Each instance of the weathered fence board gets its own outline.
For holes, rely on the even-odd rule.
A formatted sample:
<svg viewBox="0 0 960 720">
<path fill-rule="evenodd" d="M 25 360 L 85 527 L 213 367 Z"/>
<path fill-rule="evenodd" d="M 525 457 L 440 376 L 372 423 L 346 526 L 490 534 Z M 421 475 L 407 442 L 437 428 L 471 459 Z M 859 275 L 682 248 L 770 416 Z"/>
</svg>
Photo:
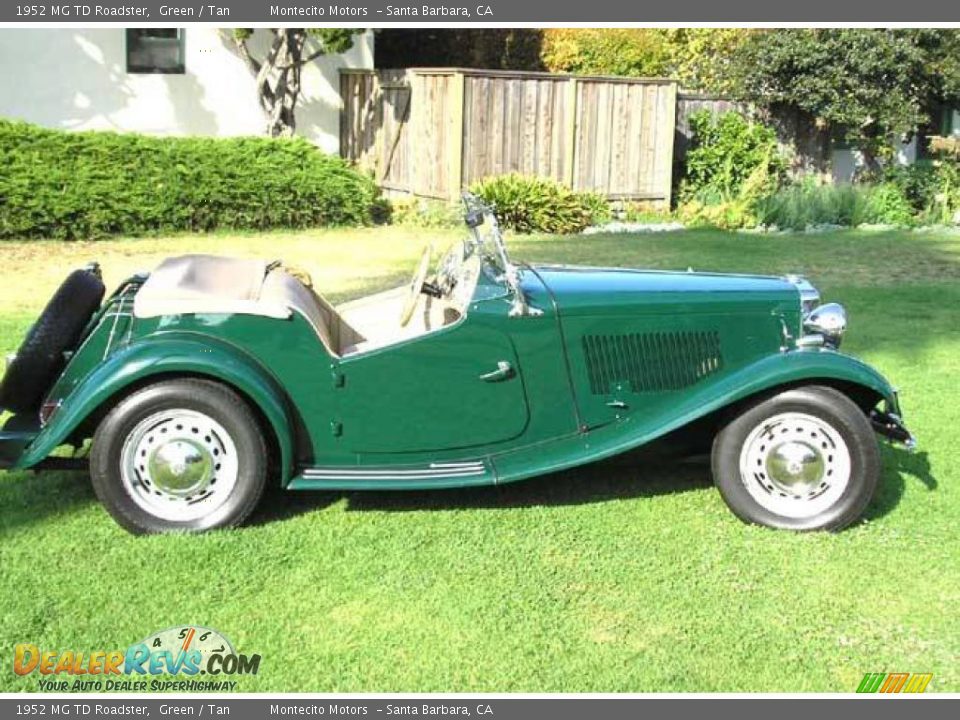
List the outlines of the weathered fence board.
<svg viewBox="0 0 960 720">
<path fill-rule="evenodd" d="M 456 198 L 461 189 L 482 178 L 513 172 L 552 178 L 579 190 L 592 190 L 611 198 L 640 199 L 669 205 L 670 197 L 677 86 L 673 81 L 453 69 L 415 69 L 387 71 L 342 70 L 341 154 L 374 171 L 386 190 L 429 197 Z"/>
</svg>

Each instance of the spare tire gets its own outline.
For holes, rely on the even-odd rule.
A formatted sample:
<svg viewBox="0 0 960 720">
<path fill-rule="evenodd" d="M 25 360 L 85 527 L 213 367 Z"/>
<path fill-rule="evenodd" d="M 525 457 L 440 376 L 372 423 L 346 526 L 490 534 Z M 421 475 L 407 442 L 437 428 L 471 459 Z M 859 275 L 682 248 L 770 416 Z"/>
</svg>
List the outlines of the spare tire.
<svg viewBox="0 0 960 720">
<path fill-rule="evenodd" d="M 75 349 L 87 324 L 100 305 L 105 293 L 105 286 L 95 270 L 84 269 L 72 272 L 52 297 L 36 322 L 31 328 L 16 355 L 11 361 L 0 383 L 0 407 L 18 413 L 36 412 L 65 364 L 64 353 Z"/>
</svg>

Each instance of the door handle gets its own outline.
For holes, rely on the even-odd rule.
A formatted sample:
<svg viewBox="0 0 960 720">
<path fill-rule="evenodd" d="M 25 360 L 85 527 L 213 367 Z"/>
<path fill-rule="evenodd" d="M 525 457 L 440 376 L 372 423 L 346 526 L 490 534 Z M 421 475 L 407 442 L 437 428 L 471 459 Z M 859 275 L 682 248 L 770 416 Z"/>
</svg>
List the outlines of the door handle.
<svg viewBox="0 0 960 720">
<path fill-rule="evenodd" d="M 478 378 L 486 382 L 499 382 L 513 377 L 515 372 L 511 364 L 506 361 L 498 361 L 496 370 L 480 375 Z"/>
</svg>

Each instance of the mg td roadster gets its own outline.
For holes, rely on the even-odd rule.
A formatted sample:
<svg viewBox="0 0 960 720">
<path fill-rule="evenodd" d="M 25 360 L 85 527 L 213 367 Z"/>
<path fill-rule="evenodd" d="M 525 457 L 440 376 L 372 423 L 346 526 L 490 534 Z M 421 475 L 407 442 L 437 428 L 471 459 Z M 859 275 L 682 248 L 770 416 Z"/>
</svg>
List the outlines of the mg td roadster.
<svg viewBox="0 0 960 720">
<path fill-rule="evenodd" d="M 88 465 L 95 493 L 118 523 L 131 532 L 200 531 L 240 524 L 254 509 L 269 482 L 289 490 L 398 490 L 495 485 L 585 465 L 688 430 L 709 441 L 714 482 L 732 512 L 747 523 L 798 530 L 837 530 L 857 520 L 874 494 L 881 468 L 876 433 L 910 447 L 914 441 L 901 420 L 897 393 L 875 369 L 838 351 L 847 321 L 841 305 L 820 303 L 816 289 L 803 278 L 524 264 L 511 260 L 492 209 L 466 195 L 467 239 L 448 249 L 431 273 L 431 251 L 425 248 L 410 285 L 334 306 L 281 264 L 198 255 L 170 258 L 150 273 L 128 278 L 108 299 L 96 265 L 71 273 L 8 362 L 0 392 L 7 419 L 0 434 L 0 466 L 18 469 Z M 50 454 L 65 444 L 80 450 L 72 460 Z"/>
</svg>

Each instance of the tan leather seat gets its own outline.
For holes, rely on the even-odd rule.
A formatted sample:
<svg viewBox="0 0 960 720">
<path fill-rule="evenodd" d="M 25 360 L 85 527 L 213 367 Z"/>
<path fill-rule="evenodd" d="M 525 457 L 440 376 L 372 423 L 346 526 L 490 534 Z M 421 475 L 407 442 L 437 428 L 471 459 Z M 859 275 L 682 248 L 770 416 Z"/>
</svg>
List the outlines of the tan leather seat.
<svg viewBox="0 0 960 720">
<path fill-rule="evenodd" d="M 303 316 L 310 324 L 327 349 L 334 355 L 340 355 L 343 348 L 360 342 L 364 339 L 345 323 L 330 304 L 310 289 L 281 269 L 275 269 L 266 276 L 260 295 L 260 300 L 270 305 L 283 305 Z"/>
<path fill-rule="evenodd" d="M 357 344 L 365 339 L 344 323 L 330 304 L 281 268 L 268 271 L 269 265 L 263 261 L 228 258 L 206 255 L 189 255 L 167 259 L 154 270 L 135 298 L 134 311 L 135 317 L 146 318 L 182 314 L 244 314 L 285 319 L 295 312 L 305 318 L 330 353 L 339 356 L 343 347 Z"/>
</svg>

